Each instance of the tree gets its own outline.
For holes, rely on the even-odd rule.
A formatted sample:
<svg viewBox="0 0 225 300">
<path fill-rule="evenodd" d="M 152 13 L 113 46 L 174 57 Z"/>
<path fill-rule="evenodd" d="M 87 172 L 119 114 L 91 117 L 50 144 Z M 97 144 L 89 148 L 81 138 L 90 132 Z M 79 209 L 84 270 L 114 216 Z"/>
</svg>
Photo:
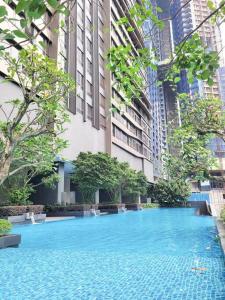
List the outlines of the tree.
<svg viewBox="0 0 225 300">
<path fill-rule="evenodd" d="M 190 195 L 191 193 L 190 187 L 188 183 L 181 179 L 177 178 L 175 179 L 161 179 L 153 185 L 150 185 L 148 191 L 148 197 L 150 197 L 153 202 L 159 202 L 160 205 L 165 206 L 172 206 L 185 202 Z"/>
<path fill-rule="evenodd" d="M 188 179 L 200 180 L 202 181 L 209 178 L 211 169 L 216 166 L 216 160 L 213 156 L 212 152 L 208 147 L 210 140 L 214 137 L 221 137 L 224 141 L 225 115 L 222 102 L 220 100 L 212 98 L 200 98 L 190 99 L 187 94 L 180 95 L 181 125 L 173 130 L 168 142 L 176 148 L 175 155 L 168 154 L 164 157 L 166 173 L 170 178 L 175 176 L 179 178 Z"/>
<path fill-rule="evenodd" d="M 220 99 L 212 98 L 198 98 L 190 99 L 189 96 L 184 94 L 185 95 L 180 95 L 181 116 L 182 120 L 182 124 L 180 130 L 184 128 L 191 128 L 191 130 L 196 132 L 199 136 L 205 137 L 207 140 L 212 135 L 214 135 L 224 140 L 225 142 L 225 112 L 223 108 L 224 104 Z"/>
<path fill-rule="evenodd" d="M 142 195 L 142 196 L 146 195 L 147 191 L 148 183 L 147 179 L 145 175 L 142 171 L 138 171 L 138 172 L 130 168 L 127 168 L 124 181 L 122 184 L 122 194 L 126 196 L 138 196 Z"/>
<path fill-rule="evenodd" d="M 105 190 L 108 194 L 110 202 L 118 202 L 120 197 L 120 192 L 122 192 L 122 195 L 145 195 L 147 191 L 147 179 L 143 173 L 144 172 L 138 172 L 130 168 L 128 163 L 121 163 L 116 159 L 105 153 L 100 152 L 96 154 L 90 152 L 85 153 L 80 153 L 78 157 L 74 162 L 75 171 L 71 178 L 73 182 L 77 184 L 78 188 L 82 194 L 84 202 L 94 202 L 94 193 L 100 189 Z"/>
<path fill-rule="evenodd" d="M 8 0 L 4 0 L 5 4 L 0 6 L 0 24 L 10 24 L 14 29 L 12 30 L 5 26 L 1 29 L 0 48 L 1 50 L 5 50 L 16 45 L 24 45 L 33 41 L 37 39 L 46 28 L 50 26 L 58 15 L 64 16 L 65 18 L 69 16 L 70 10 L 76 2 L 76 0 L 66 0 L 62 1 L 52 0 L 30 0 L 28 1 L 24 0 L 20 0 L 12 4 L 15 5 L 15 11 L 17 15 L 12 17 L 8 14 L 7 5 L 14 1 Z M 40 30 L 34 35 L 31 33 L 29 31 L 31 23 L 37 20 L 39 21 Z M 47 22 L 44 17 L 49 11 L 51 12 Z M 62 22 L 59 25 L 59 27 L 64 27 L 66 23 Z M 43 47 L 43 43 L 39 42 L 39 46 Z M 60 28 L 55 28 L 56 31 Z M 13 41 L 15 43 L 10 43 Z"/>
<path fill-rule="evenodd" d="M 12 81 L 16 79 L 22 92 L 22 97 L 19 99 L 12 99 L 2 104 L 0 108 L 2 115 L 0 125 L 0 186 L 6 181 L 6 179 L 25 169 L 29 170 L 34 175 L 42 173 L 46 174 L 52 170 L 55 156 L 65 147 L 66 143 L 60 136 L 64 129 L 63 128 L 64 123 L 68 121 L 68 117 L 65 106 L 65 101 L 69 92 L 75 88 L 74 82 L 70 78 L 68 74 L 66 74 L 61 70 L 57 69 L 56 62 L 39 53 L 36 47 L 32 46 L 19 52 L 18 58 L 13 58 L 4 51 L 0 53 L 2 59 L 6 62 L 8 69 L 8 75 L 5 81 Z"/>
<path fill-rule="evenodd" d="M 219 54 L 215 51 L 210 50 L 206 44 L 205 45 L 197 32 L 206 22 L 220 20 L 224 21 L 225 11 L 225 1 L 221 0 L 217 8 L 211 1 L 207 2 L 211 12 L 198 26 L 188 33 L 165 63 L 170 67 L 165 80 L 170 80 L 174 85 L 180 81 L 180 72 L 185 69 L 187 72 L 188 83 L 192 84 L 195 78 L 205 81 L 210 85 L 213 85 L 213 79 L 219 66 Z M 125 97 L 124 104 L 129 106 L 134 98 L 138 98 L 142 91 L 147 88 L 145 81 L 141 74 L 143 69 L 150 68 L 157 71 L 158 63 L 156 52 L 145 48 L 137 50 L 136 56 L 131 51 L 132 47 L 127 39 L 127 46 L 114 46 L 110 48 L 107 55 L 108 61 L 107 67 L 114 75 L 116 80 L 115 83 Z M 146 21 L 151 21 L 152 27 L 149 32 L 145 32 L 145 38 L 150 40 L 154 39 L 152 35 L 155 28 L 163 30 L 163 20 L 159 20 L 158 13 L 162 12 L 161 8 L 153 6 L 149 0 L 142 0 L 141 2 L 137 2 L 126 12 L 126 16 L 117 21 L 117 26 L 121 26 L 126 28 L 128 32 L 133 32 L 137 30 L 135 27 L 136 25 L 141 27 Z M 173 20 L 190 1 L 188 0 L 171 18 Z M 137 21 L 134 24 L 133 20 Z"/>
<path fill-rule="evenodd" d="M 94 193 L 100 189 L 104 189 L 110 191 L 114 191 L 119 185 L 120 174 L 120 170 L 119 163 L 116 158 L 112 158 L 112 157 L 105 153 L 100 152 L 96 154 L 90 152 L 84 153 L 82 151 L 74 162 L 75 169 L 74 173 L 71 178 L 73 182 L 77 184 L 78 188 L 81 192 L 83 197 L 84 202 L 94 202 Z"/>
</svg>

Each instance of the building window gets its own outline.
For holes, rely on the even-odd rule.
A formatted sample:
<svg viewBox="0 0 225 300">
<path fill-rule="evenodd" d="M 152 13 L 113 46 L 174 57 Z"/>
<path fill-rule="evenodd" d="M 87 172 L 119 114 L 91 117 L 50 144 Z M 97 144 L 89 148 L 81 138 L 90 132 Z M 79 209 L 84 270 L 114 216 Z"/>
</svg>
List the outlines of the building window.
<svg viewBox="0 0 225 300">
<path fill-rule="evenodd" d="M 87 118 L 92 121 L 93 119 L 93 107 L 88 104 L 87 105 Z"/>
<path fill-rule="evenodd" d="M 78 70 L 77 72 L 77 84 L 82 90 L 84 87 L 84 77 Z"/>
<path fill-rule="evenodd" d="M 88 0 L 86 3 L 86 9 L 89 13 L 91 16 L 92 12 L 92 3 Z"/>
<path fill-rule="evenodd" d="M 84 62 L 84 55 L 82 51 L 78 48 L 77 51 L 77 59 L 79 63 L 83 66 Z"/>
<path fill-rule="evenodd" d="M 104 90 L 105 86 L 105 79 L 100 73 L 100 85 Z"/>
<path fill-rule="evenodd" d="M 100 127 L 104 129 L 106 128 L 106 118 L 102 115 L 100 115 Z"/>
<path fill-rule="evenodd" d="M 90 96 L 92 96 L 92 85 L 88 80 L 87 82 L 87 94 Z"/>
<path fill-rule="evenodd" d="M 92 63 L 88 58 L 87 60 L 87 71 L 91 76 L 92 74 Z"/>
<path fill-rule="evenodd" d="M 77 36 L 79 41 L 83 44 L 83 31 L 80 26 L 77 26 Z"/>
<path fill-rule="evenodd" d="M 82 28 L 84 24 L 84 16 L 83 9 L 79 6 L 81 5 L 77 5 L 77 19 L 80 26 L 81 24 Z"/>
<path fill-rule="evenodd" d="M 90 33 L 90 35 L 93 30 L 92 22 L 88 19 L 90 18 L 86 18 L 86 28 Z"/>
<path fill-rule="evenodd" d="M 84 101 L 81 97 L 77 96 L 76 99 L 76 108 L 77 112 L 81 113 L 82 115 L 84 112 Z"/>
<path fill-rule="evenodd" d="M 100 94 L 100 106 L 105 109 L 105 103 L 106 105 L 105 101 L 105 97 L 104 96 Z"/>
<path fill-rule="evenodd" d="M 92 43 L 87 37 L 87 50 L 91 55 L 92 53 Z"/>
<path fill-rule="evenodd" d="M 100 54 L 99 57 L 99 62 L 100 66 L 104 69 L 104 64 L 105 66 L 104 62 L 104 59 Z"/>
<path fill-rule="evenodd" d="M 99 38 L 99 45 L 100 49 L 104 52 L 104 41 L 100 36 Z"/>
</svg>

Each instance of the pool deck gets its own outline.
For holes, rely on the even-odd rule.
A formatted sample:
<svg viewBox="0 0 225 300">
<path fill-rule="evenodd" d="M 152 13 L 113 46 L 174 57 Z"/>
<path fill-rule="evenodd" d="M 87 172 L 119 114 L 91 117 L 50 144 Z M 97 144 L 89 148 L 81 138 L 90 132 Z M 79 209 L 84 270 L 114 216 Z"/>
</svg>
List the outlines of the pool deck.
<svg viewBox="0 0 225 300">
<path fill-rule="evenodd" d="M 225 226 L 223 222 L 221 220 L 217 219 L 216 222 L 217 227 L 220 239 L 221 245 L 225 256 Z"/>
</svg>

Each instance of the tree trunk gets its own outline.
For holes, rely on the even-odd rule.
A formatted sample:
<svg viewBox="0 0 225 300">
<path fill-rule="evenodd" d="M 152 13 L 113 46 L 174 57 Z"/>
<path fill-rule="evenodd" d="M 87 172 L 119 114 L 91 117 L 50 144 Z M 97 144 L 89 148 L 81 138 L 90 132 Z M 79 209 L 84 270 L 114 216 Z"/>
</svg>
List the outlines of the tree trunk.
<svg viewBox="0 0 225 300">
<path fill-rule="evenodd" d="M 1 155 L 0 164 L 0 186 L 4 183 L 7 178 L 9 174 L 10 167 L 12 162 L 12 154 L 11 156 L 12 150 L 12 146 L 9 141 L 8 141 L 5 146 L 4 152 L 2 156 Z"/>
<path fill-rule="evenodd" d="M 9 158 L 3 159 L 5 160 L 1 159 L 0 166 L 0 186 L 4 183 L 8 176 L 10 167 L 11 165 L 11 157 L 7 157 Z"/>
</svg>

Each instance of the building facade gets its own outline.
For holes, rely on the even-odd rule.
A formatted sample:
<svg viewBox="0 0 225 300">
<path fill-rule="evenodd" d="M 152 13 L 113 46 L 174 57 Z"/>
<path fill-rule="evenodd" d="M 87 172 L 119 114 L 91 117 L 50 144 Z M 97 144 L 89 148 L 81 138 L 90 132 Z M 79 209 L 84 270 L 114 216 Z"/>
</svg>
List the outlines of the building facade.
<svg viewBox="0 0 225 300">
<path fill-rule="evenodd" d="M 151 0 L 151 5 L 155 8 L 154 13 L 157 14 L 160 20 L 165 20 L 163 30 L 161 30 L 151 22 L 151 20 L 146 21 L 144 25 L 145 37 L 146 35 L 145 43 L 146 47 L 155 51 L 156 59 L 158 63 L 158 70 L 148 69 L 148 80 L 150 99 L 152 106 L 152 116 L 153 114 L 151 135 L 152 141 L 152 147 L 154 164 L 154 180 L 162 176 L 163 160 L 162 158 L 164 153 L 168 150 L 167 137 L 170 126 L 168 126 L 171 122 L 177 119 L 177 104 L 175 94 L 170 87 L 170 85 L 165 80 L 165 75 L 168 69 L 168 62 L 173 50 L 173 43 L 172 24 L 170 20 L 170 6 L 168 1 L 155 0 Z M 163 9 L 161 13 L 157 12 L 157 6 Z M 159 85 L 157 81 L 162 79 L 163 83 Z"/>
<path fill-rule="evenodd" d="M 142 170 L 148 178 L 149 182 L 153 182 L 153 166 L 150 135 L 151 107 L 147 93 L 143 92 L 140 98 L 133 101 L 131 105 L 122 112 L 111 112 L 111 107 L 118 107 L 118 103 L 122 102 L 124 96 L 114 86 L 114 76 L 107 70 L 105 56 L 111 46 L 131 44 L 134 55 L 138 55 L 137 49 L 144 47 L 143 34 L 132 20 L 135 32 L 128 32 L 124 26 L 118 26 L 117 22 L 134 3 L 130 1 L 104 0 L 77 0 L 71 9 L 70 20 L 66 20 L 64 28 L 57 33 L 52 30 L 61 22 L 58 16 L 40 37 L 46 43 L 47 47 L 39 50 L 57 60 L 60 67 L 71 74 L 77 85 L 76 92 L 69 95 L 67 105 L 71 121 L 65 125 L 66 130 L 63 136 L 69 142 L 69 146 L 65 149 L 58 159 L 60 179 L 54 197 L 59 204 L 65 199 L 74 202 L 74 196 L 71 192 L 69 175 L 71 168 L 64 162 L 74 160 L 80 152 L 90 151 L 94 153 L 101 151 L 106 152 L 122 161 L 128 162 L 130 166 L 138 171 Z M 4 89 L 5 96 L 3 100 L 14 97 L 14 93 L 20 93 L 18 87 L 13 85 Z M 32 24 L 34 35 L 38 27 Z M 7 8 L 15 14 L 13 6 Z M 0 70 L 4 76 L 4 69 L 0 64 Z M 40 196 L 37 192 L 35 198 Z M 147 76 L 143 72 L 143 77 Z M 43 194 L 43 189 L 39 192 Z"/>
<path fill-rule="evenodd" d="M 182 42 L 185 37 L 194 29 L 201 24 L 201 22 L 205 20 L 210 13 L 210 11 L 207 4 L 208 0 L 195 0 L 191 1 L 183 0 L 173 0 L 171 7 L 171 14 L 173 25 L 173 31 L 175 46 Z M 178 85 L 178 91 L 183 92 L 190 93 L 190 95 L 194 96 L 197 94 L 203 97 L 207 97 L 211 96 L 216 97 L 220 97 L 220 93 L 218 73 L 214 78 L 214 83 L 211 87 L 206 83 L 199 80 L 195 80 L 193 84 L 188 84 L 185 71 L 181 72 L 181 81 Z M 208 20 L 199 28 L 198 32 L 200 36 L 203 41 L 207 46 L 209 50 L 213 50 L 217 51 L 219 48 L 218 37 L 218 33 L 214 25 Z"/>
</svg>

